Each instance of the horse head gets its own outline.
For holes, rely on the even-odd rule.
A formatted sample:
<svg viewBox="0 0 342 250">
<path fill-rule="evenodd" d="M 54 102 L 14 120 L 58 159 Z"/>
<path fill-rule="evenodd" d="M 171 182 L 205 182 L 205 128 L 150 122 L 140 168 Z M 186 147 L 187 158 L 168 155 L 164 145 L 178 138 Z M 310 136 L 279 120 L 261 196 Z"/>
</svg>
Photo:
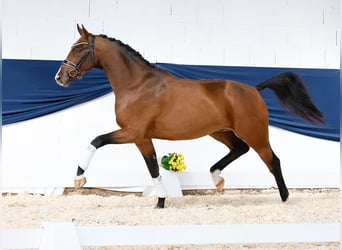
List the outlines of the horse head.
<svg viewBox="0 0 342 250">
<path fill-rule="evenodd" d="M 68 87 L 72 81 L 77 79 L 81 79 L 84 74 L 95 66 L 94 48 L 95 36 L 88 32 L 82 24 L 82 28 L 77 24 L 78 31 L 81 36 L 71 47 L 71 49 L 66 58 L 62 63 L 55 77 L 57 84 L 64 87 Z"/>
</svg>

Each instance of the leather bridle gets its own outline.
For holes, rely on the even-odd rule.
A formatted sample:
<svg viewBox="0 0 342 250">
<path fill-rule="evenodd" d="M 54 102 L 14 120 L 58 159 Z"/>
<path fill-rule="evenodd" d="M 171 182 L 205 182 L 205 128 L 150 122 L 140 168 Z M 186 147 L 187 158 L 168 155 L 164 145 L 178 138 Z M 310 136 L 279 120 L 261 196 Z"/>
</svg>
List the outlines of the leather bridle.
<svg viewBox="0 0 342 250">
<path fill-rule="evenodd" d="M 84 44 L 88 45 L 88 48 L 83 55 L 78 63 L 76 64 L 66 59 L 62 62 L 62 65 L 66 65 L 72 68 L 72 69 L 68 74 L 70 78 L 74 78 L 81 79 L 82 77 L 81 70 L 80 72 L 80 67 L 86 60 L 89 54 L 91 53 L 92 55 L 93 62 L 95 61 L 93 47 L 94 49 L 94 44 L 96 36 L 93 36 L 90 42 L 81 42 L 73 44 L 72 47 L 73 48 L 80 45 Z"/>
</svg>

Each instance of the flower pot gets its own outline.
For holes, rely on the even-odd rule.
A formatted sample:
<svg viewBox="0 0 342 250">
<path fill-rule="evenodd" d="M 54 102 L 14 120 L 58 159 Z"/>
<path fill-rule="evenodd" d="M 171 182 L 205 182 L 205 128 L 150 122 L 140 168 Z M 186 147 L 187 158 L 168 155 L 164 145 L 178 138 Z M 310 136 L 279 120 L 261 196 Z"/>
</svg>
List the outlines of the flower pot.
<svg viewBox="0 0 342 250">
<path fill-rule="evenodd" d="M 168 197 L 182 197 L 183 195 L 180 184 L 179 177 L 179 173 L 177 172 L 166 170 L 162 167 L 160 165 L 160 172 L 167 194 Z"/>
</svg>

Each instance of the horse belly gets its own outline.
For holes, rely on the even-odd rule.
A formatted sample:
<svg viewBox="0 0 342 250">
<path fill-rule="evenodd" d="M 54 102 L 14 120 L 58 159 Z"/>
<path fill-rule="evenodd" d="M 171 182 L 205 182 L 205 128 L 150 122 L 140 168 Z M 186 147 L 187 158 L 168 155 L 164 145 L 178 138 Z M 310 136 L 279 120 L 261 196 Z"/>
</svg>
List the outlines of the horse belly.
<svg viewBox="0 0 342 250">
<path fill-rule="evenodd" d="M 173 115 L 168 115 L 163 118 L 156 119 L 153 128 L 151 137 L 160 139 L 177 140 L 183 140 L 199 138 L 212 133 L 218 130 L 224 129 L 229 127 L 226 117 L 217 114 L 217 112 L 210 112 L 206 111 L 200 112 L 193 112 L 185 112 L 184 111 Z"/>
</svg>

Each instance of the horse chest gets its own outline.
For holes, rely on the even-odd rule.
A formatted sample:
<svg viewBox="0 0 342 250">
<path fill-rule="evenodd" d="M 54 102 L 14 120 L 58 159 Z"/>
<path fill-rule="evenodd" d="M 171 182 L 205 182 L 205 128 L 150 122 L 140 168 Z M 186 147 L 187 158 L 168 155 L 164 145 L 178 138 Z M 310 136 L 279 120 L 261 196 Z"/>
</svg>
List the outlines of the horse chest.
<svg viewBox="0 0 342 250">
<path fill-rule="evenodd" d="M 141 126 L 144 124 L 148 123 L 151 119 L 152 115 L 154 111 L 153 106 L 146 102 L 136 99 L 131 99 L 129 100 L 120 100 L 116 101 L 115 106 L 115 111 L 117 123 L 122 127 L 127 126 L 132 127 L 137 126 Z"/>
</svg>

